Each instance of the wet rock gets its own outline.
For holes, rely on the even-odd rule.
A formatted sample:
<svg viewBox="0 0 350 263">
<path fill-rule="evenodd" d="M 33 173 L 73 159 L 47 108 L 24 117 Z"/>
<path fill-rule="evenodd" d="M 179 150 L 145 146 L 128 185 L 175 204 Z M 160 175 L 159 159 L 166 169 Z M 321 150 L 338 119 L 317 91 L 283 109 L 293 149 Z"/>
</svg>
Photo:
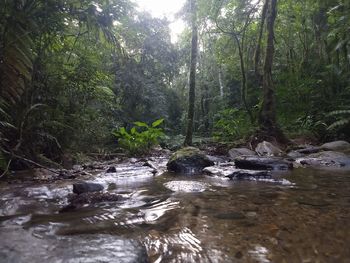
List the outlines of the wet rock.
<svg viewBox="0 0 350 263">
<path fill-rule="evenodd" d="M 309 154 L 317 153 L 321 151 L 322 151 L 322 149 L 321 147 L 313 146 L 307 146 L 291 151 L 286 155 L 289 157 L 295 159 L 299 158 L 304 157 Z"/>
<path fill-rule="evenodd" d="M 230 150 L 229 150 L 228 154 L 231 159 L 234 159 L 240 156 L 245 155 L 256 155 L 256 152 L 253 151 L 249 149 L 245 148 L 234 148 Z"/>
<path fill-rule="evenodd" d="M 224 163 L 230 160 L 226 157 L 224 156 L 213 156 L 209 155 L 207 156 L 209 160 L 210 160 L 216 164 L 219 164 Z"/>
<path fill-rule="evenodd" d="M 231 174 L 235 170 L 234 166 L 230 165 L 232 166 L 212 166 L 204 168 L 203 171 L 206 174 L 212 176 L 225 177 Z"/>
<path fill-rule="evenodd" d="M 117 171 L 116 167 L 112 166 L 111 166 L 107 169 L 106 173 L 116 173 Z"/>
<path fill-rule="evenodd" d="M 269 142 L 264 141 L 260 143 L 259 143 L 256 148 L 255 150 L 258 155 L 261 156 L 279 156 L 283 155 L 283 151 Z"/>
<path fill-rule="evenodd" d="M 153 162 L 148 160 L 149 161 L 147 161 L 142 165 L 148 167 L 149 167 L 156 171 L 157 171 L 157 167 Z"/>
<path fill-rule="evenodd" d="M 167 164 L 167 167 L 169 171 L 188 174 L 192 174 L 196 173 L 201 172 L 203 168 L 214 165 L 214 162 L 212 161 L 204 154 L 198 149 L 193 147 L 186 147 L 174 153 Z"/>
<path fill-rule="evenodd" d="M 300 157 L 305 157 L 306 155 L 307 154 L 303 154 L 297 151 L 292 151 L 288 153 L 287 156 L 288 157 L 293 159 L 302 158 Z"/>
<path fill-rule="evenodd" d="M 130 158 L 129 161 L 130 163 L 134 164 L 138 162 L 138 159 L 134 158 Z"/>
<path fill-rule="evenodd" d="M 74 179 L 78 176 L 77 175 L 70 172 L 66 170 L 61 170 L 59 173 L 59 179 Z"/>
<path fill-rule="evenodd" d="M 257 171 L 247 170 L 237 169 L 230 174 L 226 176 L 227 178 L 232 179 L 242 179 L 252 177 L 269 177 L 272 175 L 267 171 Z"/>
<path fill-rule="evenodd" d="M 322 149 L 321 147 L 313 146 L 309 146 L 304 148 L 302 148 L 295 151 L 301 154 L 310 154 L 317 153 L 323 150 Z"/>
<path fill-rule="evenodd" d="M 326 143 L 321 146 L 322 149 L 328 151 L 332 151 L 345 152 L 350 153 L 350 143 L 345 141 L 336 141 L 332 142 Z"/>
<path fill-rule="evenodd" d="M 292 162 L 287 161 L 282 158 L 276 157 L 261 157 L 247 156 L 243 156 L 235 159 L 235 163 L 236 167 L 241 169 L 256 170 L 288 170 L 293 168 L 293 166 Z"/>
<path fill-rule="evenodd" d="M 270 176 L 270 173 L 267 171 L 261 171 L 247 170 L 237 169 L 233 166 L 228 167 L 214 166 L 212 167 L 207 167 L 203 169 L 203 173 L 204 172 L 209 175 L 214 176 L 225 177 L 231 179 L 242 179 L 248 177 L 263 177 Z"/>
<path fill-rule="evenodd" d="M 85 205 L 101 203 L 106 202 L 114 202 L 123 200 L 124 198 L 123 196 L 109 193 L 100 193 L 94 192 L 96 193 L 85 193 L 78 195 L 70 195 L 68 198 L 69 204 L 63 208 L 59 211 L 60 213 L 67 212 L 78 209 L 84 206 Z"/>
<path fill-rule="evenodd" d="M 302 158 L 298 158 L 296 161 L 296 165 L 310 166 L 318 168 L 327 167 L 343 167 L 350 166 L 350 157 L 345 154 L 340 152 L 329 151 L 325 151 L 323 152 L 315 153 Z"/>
<path fill-rule="evenodd" d="M 89 183 L 85 182 L 86 183 L 77 183 L 73 184 L 73 193 L 80 195 L 81 194 L 89 192 L 93 192 L 102 191 L 104 188 L 104 186 L 100 184 L 93 183 Z"/>
</svg>

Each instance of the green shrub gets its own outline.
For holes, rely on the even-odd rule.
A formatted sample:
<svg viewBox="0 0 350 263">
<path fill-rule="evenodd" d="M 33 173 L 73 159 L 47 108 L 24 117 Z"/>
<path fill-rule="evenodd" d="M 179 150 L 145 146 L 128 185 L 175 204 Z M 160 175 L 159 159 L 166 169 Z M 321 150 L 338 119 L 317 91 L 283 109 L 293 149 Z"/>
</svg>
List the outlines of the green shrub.
<svg viewBox="0 0 350 263">
<path fill-rule="evenodd" d="M 118 141 L 118 145 L 122 148 L 128 151 L 130 155 L 142 154 L 147 153 L 151 148 L 159 143 L 159 139 L 161 139 L 164 135 L 163 129 L 158 127 L 163 123 L 164 119 L 159 119 L 154 122 L 150 125 L 143 122 L 134 122 L 135 126 L 128 131 L 125 127 L 120 128 L 112 132 L 113 135 L 117 137 Z"/>
<path fill-rule="evenodd" d="M 253 131 L 253 129 L 248 116 L 245 112 L 237 109 L 226 109 L 219 112 L 215 117 L 214 131 L 213 135 L 215 140 L 222 141 L 231 141 L 241 139 L 246 137 L 250 135 Z"/>
</svg>

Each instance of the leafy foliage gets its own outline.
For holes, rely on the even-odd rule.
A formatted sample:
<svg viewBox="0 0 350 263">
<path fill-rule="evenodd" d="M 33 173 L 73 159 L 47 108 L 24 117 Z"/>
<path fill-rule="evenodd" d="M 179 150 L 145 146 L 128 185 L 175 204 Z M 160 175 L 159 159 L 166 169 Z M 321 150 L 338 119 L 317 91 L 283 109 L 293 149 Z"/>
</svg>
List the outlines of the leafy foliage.
<svg viewBox="0 0 350 263">
<path fill-rule="evenodd" d="M 112 133 L 118 140 L 118 145 L 122 148 L 128 151 L 131 155 L 147 153 L 152 147 L 158 144 L 160 139 L 165 135 L 162 128 L 158 127 L 163 123 L 164 119 L 160 119 L 155 121 L 150 125 L 146 123 L 142 122 L 134 122 L 135 126 L 128 131 L 125 127 L 122 127 Z"/>
<path fill-rule="evenodd" d="M 236 109 L 227 109 L 219 112 L 216 116 L 216 121 L 214 127 L 214 138 L 220 141 L 227 142 L 237 140 L 243 138 L 247 138 L 253 131 L 252 127 L 249 120 L 249 116 L 244 112 L 240 110 Z"/>
<path fill-rule="evenodd" d="M 329 116 L 333 116 L 337 117 L 337 120 L 331 124 L 328 128 L 330 130 L 334 130 L 341 129 L 345 127 L 350 127 L 350 109 L 346 109 L 348 110 L 341 110 L 331 111 L 333 112 L 329 113 Z"/>
</svg>

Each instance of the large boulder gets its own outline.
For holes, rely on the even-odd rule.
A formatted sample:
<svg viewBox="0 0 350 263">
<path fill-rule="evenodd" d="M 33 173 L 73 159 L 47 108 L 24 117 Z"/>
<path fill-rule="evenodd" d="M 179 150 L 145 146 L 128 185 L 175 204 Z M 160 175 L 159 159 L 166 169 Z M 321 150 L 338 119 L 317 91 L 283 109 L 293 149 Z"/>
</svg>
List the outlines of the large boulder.
<svg viewBox="0 0 350 263">
<path fill-rule="evenodd" d="M 314 153 L 316 154 L 311 154 L 305 157 L 296 159 L 296 163 L 297 165 L 308 166 L 319 168 L 326 167 L 332 167 L 336 168 L 345 167 L 350 167 L 350 157 L 344 153 L 331 151 L 323 151 L 325 152 Z"/>
<path fill-rule="evenodd" d="M 256 148 L 255 150 L 258 155 L 261 156 L 281 156 L 283 155 L 283 151 L 277 147 L 272 144 L 272 143 L 266 141 L 262 141 L 264 142 L 259 143 Z"/>
<path fill-rule="evenodd" d="M 255 155 L 257 154 L 253 151 L 249 149 L 245 148 L 232 148 L 234 149 L 230 149 L 228 153 L 229 156 L 232 160 L 240 156 L 245 155 Z"/>
<path fill-rule="evenodd" d="M 278 157 L 267 157 L 243 156 L 235 159 L 235 163 L 236 167 L 240 169 L 255 170 L 288 170 L 293 168 L 293 164 L 290 162 Z"/>
<path fill-rule="evenodd" d="M 202 171 L 206 167 L 215 165 L 213 164 L 215 163 L 211 160 L 203 153 L 199 149 L 192 147 L 186 147 L 175 152 L 170 158 L 167 164 L 167 167 L 169 171 L 180 173 L 191 174 L 198 173 Z"/>
<path fill-rule="evenodd" d="M 322 149 L 326 151 L 330 151 L 345 152 L 350 153 L 350 143 L 345 141 L 336 141 L 332 142 L 326 143 L 321 146 Z"/>
</svg>

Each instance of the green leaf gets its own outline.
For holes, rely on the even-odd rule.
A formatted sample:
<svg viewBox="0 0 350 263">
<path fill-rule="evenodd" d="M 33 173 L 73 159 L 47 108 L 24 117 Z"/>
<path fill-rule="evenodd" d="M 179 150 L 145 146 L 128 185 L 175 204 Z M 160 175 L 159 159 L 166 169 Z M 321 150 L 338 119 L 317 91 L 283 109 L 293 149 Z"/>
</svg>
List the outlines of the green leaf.
<svg viewBox="0 0 350 263">
<path fill-rule="evenodd" d="M 152 123 L 152 127 L 154 128 L 158 126 L 164 122 L 164 119 L 158 119 L 160 120 L 156 120 L 156 121 Z"/>
<path fill-rule="evenodd" d="M 137 121 L 138 122 L 134 122 L 135 125 L 139 127 L 143 127 L 148 128 L 149 127 L 146 123 Z"/>
</svg>

